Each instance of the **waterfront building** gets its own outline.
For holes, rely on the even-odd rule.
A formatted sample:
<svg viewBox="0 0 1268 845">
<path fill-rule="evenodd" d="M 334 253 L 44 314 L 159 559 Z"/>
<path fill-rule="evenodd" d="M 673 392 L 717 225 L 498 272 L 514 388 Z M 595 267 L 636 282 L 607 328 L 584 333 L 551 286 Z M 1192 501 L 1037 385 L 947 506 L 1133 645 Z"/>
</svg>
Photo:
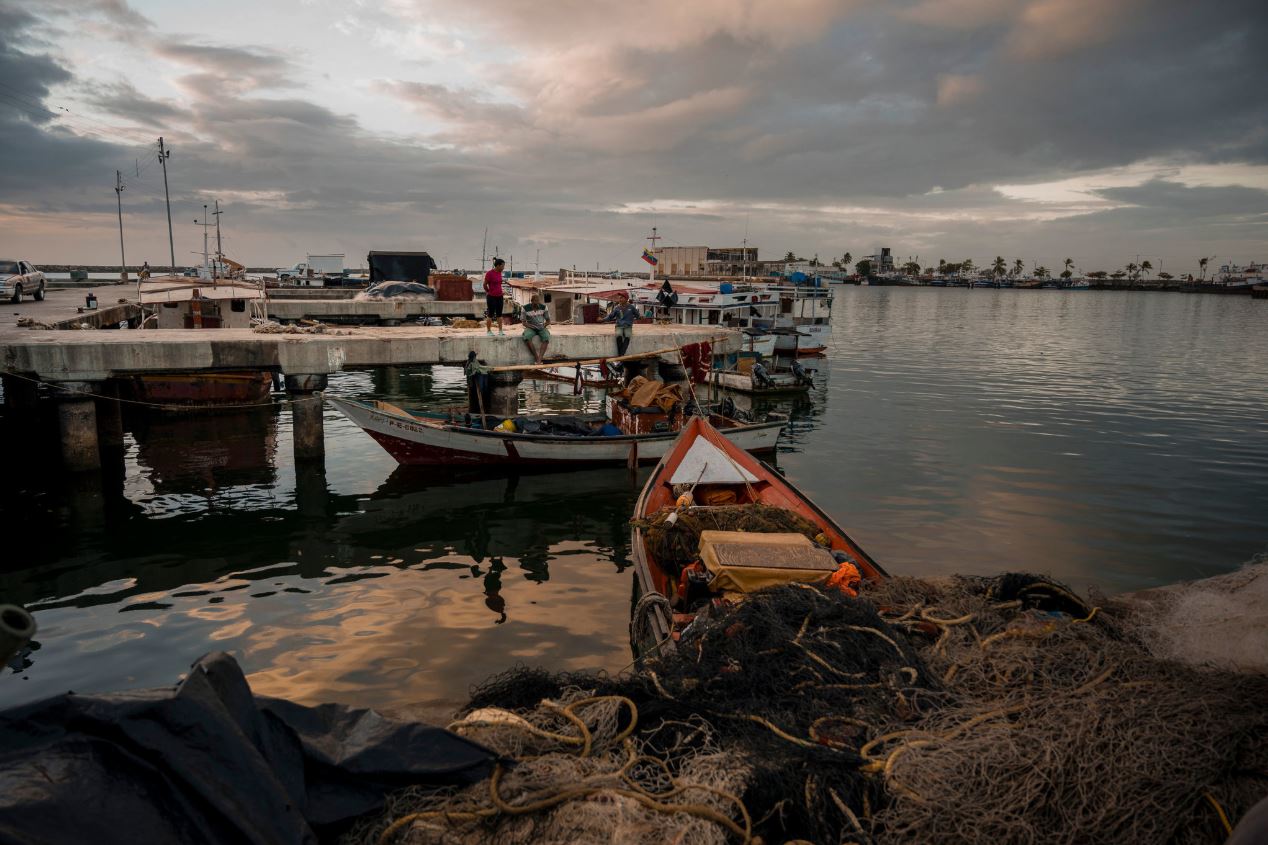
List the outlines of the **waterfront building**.
<svg viewBox="0 0 1268 845">
<path fill-rule="evenodd" d="M 753 246 L 719 247 L 697 246 L 678 246 L 674 247 L 659 247 L 652 251 L 658 261 L 657 266 L 658 273 L 669 277 L 696 276 L 740 276 L 753 273 L 758 261 L 758 248 Z"/>
</svg>

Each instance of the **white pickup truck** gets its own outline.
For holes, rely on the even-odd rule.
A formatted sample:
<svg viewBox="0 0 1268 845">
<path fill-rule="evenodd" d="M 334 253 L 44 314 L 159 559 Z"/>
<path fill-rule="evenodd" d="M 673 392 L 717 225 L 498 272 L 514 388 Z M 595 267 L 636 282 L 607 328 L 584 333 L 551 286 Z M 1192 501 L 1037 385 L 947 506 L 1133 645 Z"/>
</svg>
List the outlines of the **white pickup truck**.
<svg viewBox="0 0 1268 845">
<path fill-rule="evenodd" d="M 344 273 L 344 254 L 332 254 L 324 255 L 308 254 L 306 262 L 300 262 L 286 268 L 278 268 L 277 273 L 279 281 L 302 280 L 307 282 L 320 284 L 324 279 L 332 279 L 341 278 Z"/>
<path fill-rule="evenodd" d="M 44 275 L 29 262 L 21 260 L 8 260 L 0 259 L 0 298 L 7 298 L 14 303 L 20 302 L 23 295 L 31 295 L 36 301 L 44 300 L 46 283 Z"/>
</svg>

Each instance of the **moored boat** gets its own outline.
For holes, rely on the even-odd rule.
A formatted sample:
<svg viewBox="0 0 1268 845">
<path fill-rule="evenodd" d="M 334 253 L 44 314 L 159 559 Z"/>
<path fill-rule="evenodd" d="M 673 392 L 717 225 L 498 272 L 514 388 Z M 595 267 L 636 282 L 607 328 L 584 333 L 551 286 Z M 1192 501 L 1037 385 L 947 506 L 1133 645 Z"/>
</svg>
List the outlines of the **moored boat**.
<svg viewBox="0 0 1268 845">
<path fill-rule="evenodd" d="M 672 641 L 699 613 L 742 600 L 745 592 L 782 583 L 797 582 L 877 581 L 887 577 L 883 569 L 830 517 L 772 467 L 743 452 L 703 418 L 691 418 L 651 474 L 635 506 L 631 547 L 636 570 L 638 599 L 631 630 L 636 652 L 641 655 Z"/>
<path fill-rule="evenodd" d="M 796 361 L 792 371 L 770 372 L 759 363 L 750 359 L 742 359 L 737 365 L 736 369 L 723 370 L 715 369 L 711 371 L 709 377 L 713 385 L 724 389 L 756 395 L 782 395 L 808 392 L 813 385 L 813 377 Z"/>
<path fill-rule="evenodd" d="M 374 439 L 401 464 L 443 466 L 499 465 L 508 466 L 568 467 L 648 463 L 661 459 L 676 440 L 677 432 L 672 425 L 666 430 L 627 434 L 627 430 L 645 427 L 624 414 L 620 415 L 625 425 L 616 425 L 606 414 L 548 415 L 515 417 L 515 431 L 480 428 L 477 414 L 460 416 L 413 414 L 383 401 L 366 402 L 327 397 L 328 401 Z M 786 420 L 782 416 L 751 424 L 714 414 L 708 420 L 742 451 L 773 451 Z"/>
</svg>

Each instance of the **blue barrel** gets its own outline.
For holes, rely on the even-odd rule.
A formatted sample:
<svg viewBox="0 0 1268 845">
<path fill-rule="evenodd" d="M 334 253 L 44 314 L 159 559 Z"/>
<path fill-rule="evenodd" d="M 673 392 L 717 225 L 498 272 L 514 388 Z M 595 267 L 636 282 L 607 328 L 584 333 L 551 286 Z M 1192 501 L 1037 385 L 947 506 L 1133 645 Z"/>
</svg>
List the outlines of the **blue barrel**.
<svg viewBox="0 0 1268 845">
<path fill-rule="evenodd" d="M 724 282 L 720 284 L 719 290 L 721 294 L 730 294 L 734 292 L 734 285 L 729 282 Z"/>
</svg>

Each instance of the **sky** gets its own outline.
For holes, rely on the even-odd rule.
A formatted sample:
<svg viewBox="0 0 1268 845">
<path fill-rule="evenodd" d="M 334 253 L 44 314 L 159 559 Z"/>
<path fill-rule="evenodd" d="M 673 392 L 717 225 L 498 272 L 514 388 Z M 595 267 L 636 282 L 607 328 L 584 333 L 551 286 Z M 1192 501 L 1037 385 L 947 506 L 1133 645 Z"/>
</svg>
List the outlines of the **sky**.
<svg viewBox="0 0 1268 845">
<path fill-rule="evenodd" d="M 1268 4 L 1254 0 L 594 0 L 0 0 L 0 254 L 45 263 L 116 263 L 120 254 L 115 171 L 121 173 L 124 235 L 129 263 L 168 261 L 168 239 L 157 137 L 172 150 L 167 162 L 177 263 L 200 262 L 203 205 L 220 201 L 226 254 L 252 266 L 286 266 L 311 253 L 343 252 L 356 267 L 369 249 L 428 250 L 446 267 L 479 268 L 484 243 L 522 268 L 635 269 L 652 225 L 669 245 L 758 245 L 764 258 L 861 256 L 887 245 L 900 260 L 989 262 L 997 255 L 1059 269 L 1067 256 L 1086 272 L 1149 259 L 1156 269 L 1196 273 L 1200 256 L 1243 262 L 1268 257 Z"/>
</svg>

